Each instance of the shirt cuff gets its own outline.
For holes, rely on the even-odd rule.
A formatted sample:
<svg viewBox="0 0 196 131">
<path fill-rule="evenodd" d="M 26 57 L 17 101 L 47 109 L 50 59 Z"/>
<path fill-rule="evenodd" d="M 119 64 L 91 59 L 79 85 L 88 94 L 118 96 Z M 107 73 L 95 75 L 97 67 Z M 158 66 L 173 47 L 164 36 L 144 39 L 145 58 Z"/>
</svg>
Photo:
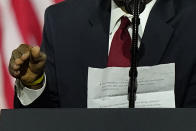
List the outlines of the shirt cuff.
<svg viewBox="0 0 196 131">
<path fill-rule="evenodd" d="M 27 88 L 27 86 L 26 88 L 18 78 L 15 83 L 16 87 L 16 90 L 17 96 L 23 106 L 27 106 L 34 102 L 43 92 L 45 88 L 46 84 L 46 76 L 44 73 L 44 83 L 42 88 L 36 90 Z"/>
</svg>

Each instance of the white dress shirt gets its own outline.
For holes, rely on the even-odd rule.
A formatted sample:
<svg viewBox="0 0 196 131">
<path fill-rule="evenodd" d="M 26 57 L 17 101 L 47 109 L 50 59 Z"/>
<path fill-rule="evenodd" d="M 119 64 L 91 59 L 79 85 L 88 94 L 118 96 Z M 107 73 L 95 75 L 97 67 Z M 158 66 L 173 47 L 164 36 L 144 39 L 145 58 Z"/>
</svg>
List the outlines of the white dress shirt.
<svg viewBox="0 0 196 131">
<path fill-rule="evenodd" d="M 46 75 L 44 79 L 44 84 L 42 88 L 37 90 L 30 89 L 26 87 L 25 88 L 19 80 L 16 80 L 16 88 L 17 96 L 22 104 L 25 106 L 29 105 L 30 104 L 38 98 L 43 92 L 46 86 Z M 123 16 L 127 16 L 131 22 L 133 16 L 124 12 L 124 11 L 115 4 L 113 0 L 111 2 L 111 14 L 110 25 L 109 42 L 109 49 L 110 49 L 111 44 L 113 37 L 115 33 L 118 29 L 121 23 L 121 22 L 120 18 Z M 138 45 L 140 46 L 140 42 L 144 32 L 148 17 L 149 17 L 150 11 L 151 11 L 153 7 L 156 2 L 156 0 L 152 0 L 151 2 L 147 4 L 145 9 L 140 15 L 140 22 L 141 24 L 139 26 L 139 41 Z M 130 35 L 132 34 L 132 30 L 131 25 L 128 30 L 129 30 Z M 109 54 L 109 50 L 108 51 Z"/>
</svg>

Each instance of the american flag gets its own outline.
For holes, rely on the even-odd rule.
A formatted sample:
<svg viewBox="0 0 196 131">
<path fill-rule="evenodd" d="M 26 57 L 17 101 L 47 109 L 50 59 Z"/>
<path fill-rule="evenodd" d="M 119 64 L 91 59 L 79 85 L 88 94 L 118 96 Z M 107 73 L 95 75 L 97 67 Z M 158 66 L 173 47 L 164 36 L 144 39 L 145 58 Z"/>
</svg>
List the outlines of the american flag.
<svg viewBox="0 0 196 131">
<path fill-rule="evenodd" d="M 8 70 L 8 66 L 9 60 L 11 56 L 12 51 L 20 45 L 20 44 L 25 43 L 33 45 L 40 45 L 41 42 L 42 30 L 44 19 L 44 12 L 45 10 L 49 5 L 57 3 L 62 1 L 64 0 L 0 0 L 0 109 L 12 109 L 13 107 L 14 85 L 15 79 L 10 76 Z"/>
</svg>

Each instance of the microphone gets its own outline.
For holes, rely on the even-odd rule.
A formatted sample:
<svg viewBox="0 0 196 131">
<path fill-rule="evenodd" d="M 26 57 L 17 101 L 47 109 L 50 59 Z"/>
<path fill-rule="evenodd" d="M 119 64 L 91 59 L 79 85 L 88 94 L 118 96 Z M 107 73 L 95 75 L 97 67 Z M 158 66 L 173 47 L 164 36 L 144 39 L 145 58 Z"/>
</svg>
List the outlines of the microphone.
<svg viewBox="0 0 196 131">
<path fill-rule="evenodd" d="M 138 5 L 137 5 L 136 4 L 135 0 L 126 0 L 124 1 L 125 9 L 129 14 L 135 15 L 134 14 L 134 9 L 136 7 L 134 6 L 138 6 L 139 12 L 139 14 L 143 12 L 145 8 L 146 4 L 146 0 L 138 0 Z"/>
</svg>

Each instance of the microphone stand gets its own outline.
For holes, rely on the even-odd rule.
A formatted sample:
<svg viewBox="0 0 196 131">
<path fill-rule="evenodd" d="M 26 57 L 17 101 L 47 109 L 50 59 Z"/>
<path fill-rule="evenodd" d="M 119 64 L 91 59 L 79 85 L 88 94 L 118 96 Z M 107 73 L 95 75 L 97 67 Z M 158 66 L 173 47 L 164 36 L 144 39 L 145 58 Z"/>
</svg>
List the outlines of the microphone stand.
<svg viewBox="0 0 196 131">
<path fill-rule="evenodd" d="M 129 78 L 130 76 L 128 87 L 128 92 L 129 108 L 135 108 L 136 95 L 137 89 L 137 78 L 138 74 L 137 70 L 138 60 L 138 30 L 140 22 L 139 14 L 145 9 L 145 4 L 146 6 L 145 0 L 126 0 L 125 7 L 125 8 L 127 11 L 129 13 L 133 15 L 132 22 L 133 26 L 132 43 L 130 51 L 131 52 L 131 56 L 130 61 L 131 61 L 131 65 L 129 73 Z"/>
</svg>

